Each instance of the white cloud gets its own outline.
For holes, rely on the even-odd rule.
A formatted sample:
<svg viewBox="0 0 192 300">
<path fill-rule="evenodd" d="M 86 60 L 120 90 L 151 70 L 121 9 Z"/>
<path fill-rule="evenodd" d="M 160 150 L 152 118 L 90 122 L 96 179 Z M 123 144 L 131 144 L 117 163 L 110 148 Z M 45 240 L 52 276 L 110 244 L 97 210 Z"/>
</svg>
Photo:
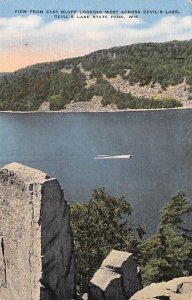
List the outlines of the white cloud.
<svg viewBox="0 0 192 300">
<path fill-rule="evenodd" d="M 169 16 L 163 18 L 147 27 L 146 24 L 142 24 L 142 19 L 111 19 L 109 15 L 107 19 L 84 19 L 72 18 L 67 21 L 59 20 L 54 20 L 45 24 L 42 17 L 33 15 L 35 16 L 6 18 L 0 18 L 0 49 L 1 53 L 11 52 L 16 51 L 20 52 L 22 57 L 25 46 L 23 45 L 28 44 L 28 57 L 34 56 L 37 62 L 62 58 L 71 56 L 80 55 L 99 49 L 141 42 L 159 42 L 177 39 L 183 40 L 192 38 L 192 17 L 188 16 L 183 17 Z"/>
<path fill-rule="evenodd" d="M 31 30 L 36 28 L 40 26 L 42 22 L 42 18 L 36 15 L 32 15 L 27 17 L 16 16 L 18 17 L 6 18 L 0 18 L 0 30 L 3 28 L 7 29 L 8 28 L 12 28 L 20 30 Z"/>
</svg>

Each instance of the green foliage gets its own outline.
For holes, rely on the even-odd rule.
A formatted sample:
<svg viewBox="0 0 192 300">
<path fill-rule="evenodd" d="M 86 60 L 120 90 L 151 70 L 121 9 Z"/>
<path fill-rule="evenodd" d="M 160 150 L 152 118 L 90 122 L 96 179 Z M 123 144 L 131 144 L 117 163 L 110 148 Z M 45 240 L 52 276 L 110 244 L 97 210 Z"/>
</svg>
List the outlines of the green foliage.
<svg viewBox="0 0 192 300">
<path fill-rule="evenodd" d="M 183 192 L 180 192 L 175 196 L 163 207 L 159 226 L 155 235 L 148 239 L 142 242 L 141 241 L 145 232 L 143 227 L 139 226 L 136 231 L 128 224 L 128 218 L 133 210 L 125 197 L 114 197 L 106 193 L 105 189 L 103 188 L 94 191 L 91 198 L 88 203 L 78 202 L 71 205 L 71 224 L 74 237 L 77 271 L 77 281 L 78 291 L 81 293 L 85 292 L 87 284 L 104 259 L 112 249 L 133 252 L 142 267 L 142 275 L 145 286 L 153 282 L 167 281 L 173 278 L 183 276 L 188 276 L 192 274 L 192 238 L 186 234 L 183 227 L 185 216 L 192 212 L 192 205 Z"/>
<path fill-rule="evenodd" d="M 179 192 L 176 196 L 172 197 L 172 200 L 165 205 L 161 213 L 161 219 L 160 228 L 166 225 L 167 226 L 168 225 L 177 226 L 183 223 L 183 215 L 191 212 L 192 210 L 191 204 L 187 198 L 186 198 L 184 193 L 183 192 Z"/>
<path fill-rule="evenodd" d="M 50 106 L 50 110 L 60 110 L 64 108 L 64 103 L 63 103 L 61 95 L 54 95 L 49 97 Z"/>
<path fill-rule="evenodd" d="M 173 278 L 183 276 L 187 276 L 192 274 L 192 238 L 184 233 L 181 226 L 183 222 L 185 215 L 192 211 L 192 206 L 188 199 L 186 198 L 184 193 L 180 192 L 167 203 L 162 210 L 160 224 L 156 234 L 152 237 L 144 242 L 139 246 L 140 254 L 139 254 L 142 267 L 144 282 L 145 284 L 149 284 L 153 282 L 167 281 Z"/>
<path fill-rule="evenodd" d="M 52 110 L 59 110 L 72 101 L 90 101 L 94 95 L 101 95 L 103 98 L 103 106 L 113 102 L 121 109 L 132 108 L 136 109 L 141 108 L 169 108 L 182 106 L 180 102 L 173 99 L 169 99 L 157 100 L 145 98 L 138 98 L 129 94 L 125 94 L 115 90 L 108 82 L 102 79 L 103 73 L 108 77 L 113 77 L 119 74 L 125 79 L 128 79 L 131 84 L 139 83 L 141 85 L 160 83 L 164 90 L 169 85 L 176 85 L 180 83 L 185 79 L 186 83 L 192 86 L 192 40 L 187 41 L 176 41 L 165 43 L 146 43 L 120 47 L 116 47 L 111 49 L 98 51 L 85 56 L 42 64 L 37 64 L 20 70 L 11 74 L 3 74 L 0 77 L 0 110 L 37 110 L 43 101 L 50 101 Z M 96 77 L 98 84 L 87 89 L 85 77 L 80 71 L 79 64 L 83 65 L 83 68 L 92 72 L 92 77 Z M 71 74 L 61 72 L 63 68 L 72 70 Z M 127 70 L 130 70 L 127 76 Z"/>
<path fill-rule="evenodd" d="M 49 94 L 51 95 L 49 101 L 50 99 L 50 109 L 53 110 L 59 110 L 64 108 L 66 104 L 70 103 L 72 101 L 81 101 L 86 100 L 84 99 L 90 100 L 86 93 L 85 84 L 86 86 L 85 78 L 81 73 L 78 67 L 74 67 L 71 73 L 71 74 L 64 73 L 56 74 L 54 78 L 51 83 Z M 56 92 L 57 96 L 54 96 Z M 85 93 L 85 98 L 84 96 Z"/>
<path fill-rule="evenodd" d="M 73 233 L 76 256 L 77 272 L 77 284 L 79 293 L 85 292 L 87 284 L 104 259 L 112 249 L 129 251 L 133 251 L 137 248 L 138 242 L 135 233 L 128 223 L 128 216 L 130 216 L 132 209 L 125 197 L 114 197 L 106 193 L 105 188 L 101 188 L 94 191 L 91 198 L 88 203 L 77 202 L 71 205 L 71 224 Z M 143 236 L 144 232 L 142 227 L 138 228 L 141 237 Z"/>
</svg>

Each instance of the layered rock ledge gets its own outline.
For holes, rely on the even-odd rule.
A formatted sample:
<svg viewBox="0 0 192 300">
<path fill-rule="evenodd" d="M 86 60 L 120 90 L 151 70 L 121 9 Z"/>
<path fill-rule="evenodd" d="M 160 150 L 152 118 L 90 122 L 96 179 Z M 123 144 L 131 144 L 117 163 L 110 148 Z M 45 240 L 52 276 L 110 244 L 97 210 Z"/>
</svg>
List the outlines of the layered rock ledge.
<svg viewBox="0 0 192 300">
<path fill-rule="evenodd" d="M 176 278 L 167 282 L 156 283 L 152 283 L 152 284 L 139 291 L 134 295 L 132 296 L 130 300 L 154 300 L 158 299 L 163 300 L 191 300 L 192 298 L 192 276 L 188 276 L 190 277 L 184 277 Z"/>
</svg>

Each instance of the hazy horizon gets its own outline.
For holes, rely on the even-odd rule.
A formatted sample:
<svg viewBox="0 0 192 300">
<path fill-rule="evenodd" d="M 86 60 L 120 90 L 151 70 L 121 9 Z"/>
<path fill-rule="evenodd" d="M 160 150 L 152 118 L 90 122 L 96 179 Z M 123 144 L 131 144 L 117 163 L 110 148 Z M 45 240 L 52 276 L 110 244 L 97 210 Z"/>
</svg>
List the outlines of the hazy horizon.
<svg viewBox="0 0 192 300">
<path fill-rule="evenodd" d="M 191 40 L 191 38 L 187 40 L 171 40 L 164 42 L 146 42 L 134 43 L 122 45 L 118 46 L 118 45 L 112 47 L 99 49 L 81 55 L 62 58 L 61 58 L 57 60 L 52 60 L 39 62 L 33 63 L 34 64 L 24 66 L 18 69 L 16 69 L 12 71 L 1 71 L 0 69 L 0 74 L 3 73 L 13 73 L 25 68 L 33 66 L 39 64 L 46 64 L 60 61 L 61 60 L 74 59 L 79 57 L 83 57 L 87 55 L 91 55 L 93 53 L 104 50 L 111 50 L 109 49 L 124 47 L 133 45 L 137 44 L 152 43 L 156 44 L 159 43 L 164 43 L 176 41 L 181 42 L 187 42 Z"/>
</svg>

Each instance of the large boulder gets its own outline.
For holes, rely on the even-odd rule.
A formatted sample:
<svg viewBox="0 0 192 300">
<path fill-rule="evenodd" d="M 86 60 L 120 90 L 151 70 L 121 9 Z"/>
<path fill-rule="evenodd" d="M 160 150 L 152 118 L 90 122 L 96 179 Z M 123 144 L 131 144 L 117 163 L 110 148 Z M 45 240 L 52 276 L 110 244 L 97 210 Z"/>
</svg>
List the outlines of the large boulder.
<svg viewBox="0 0 192 300">
<path fill-rule="evenodd" d="M 135 262 L 131 253 L 120 251 L 112 250 L 111 252 L 103 262 L 99 270 L 95 274 L 90 283 L 88 287 L 88 300 L 127 300 L 135 293 L 142 288 L 140 273 Z"/>
<path fill-rule="evenodd" d="M 63 192 L 57 180 L 38 170 L 27 167 L 17 163 L 11 163 L 0 170 L 0 300 L 72 300 L 75 294 L 75 279 L 74 256 L 72 237 L 69 222 L 69 207 L 64 198 Z"/>
<path fill-rule="evenodd" d="M 186 277 L 176 278 L 168 282 L 154 283 L 146 287 L 142 290 L 137 292 L 136 294 L 132 296 L 130 300 L 154 300 L 158 299 L 163 300 L 191 300 L 192 298 L 192 276 L 188 277 Z"/>
</svg>

